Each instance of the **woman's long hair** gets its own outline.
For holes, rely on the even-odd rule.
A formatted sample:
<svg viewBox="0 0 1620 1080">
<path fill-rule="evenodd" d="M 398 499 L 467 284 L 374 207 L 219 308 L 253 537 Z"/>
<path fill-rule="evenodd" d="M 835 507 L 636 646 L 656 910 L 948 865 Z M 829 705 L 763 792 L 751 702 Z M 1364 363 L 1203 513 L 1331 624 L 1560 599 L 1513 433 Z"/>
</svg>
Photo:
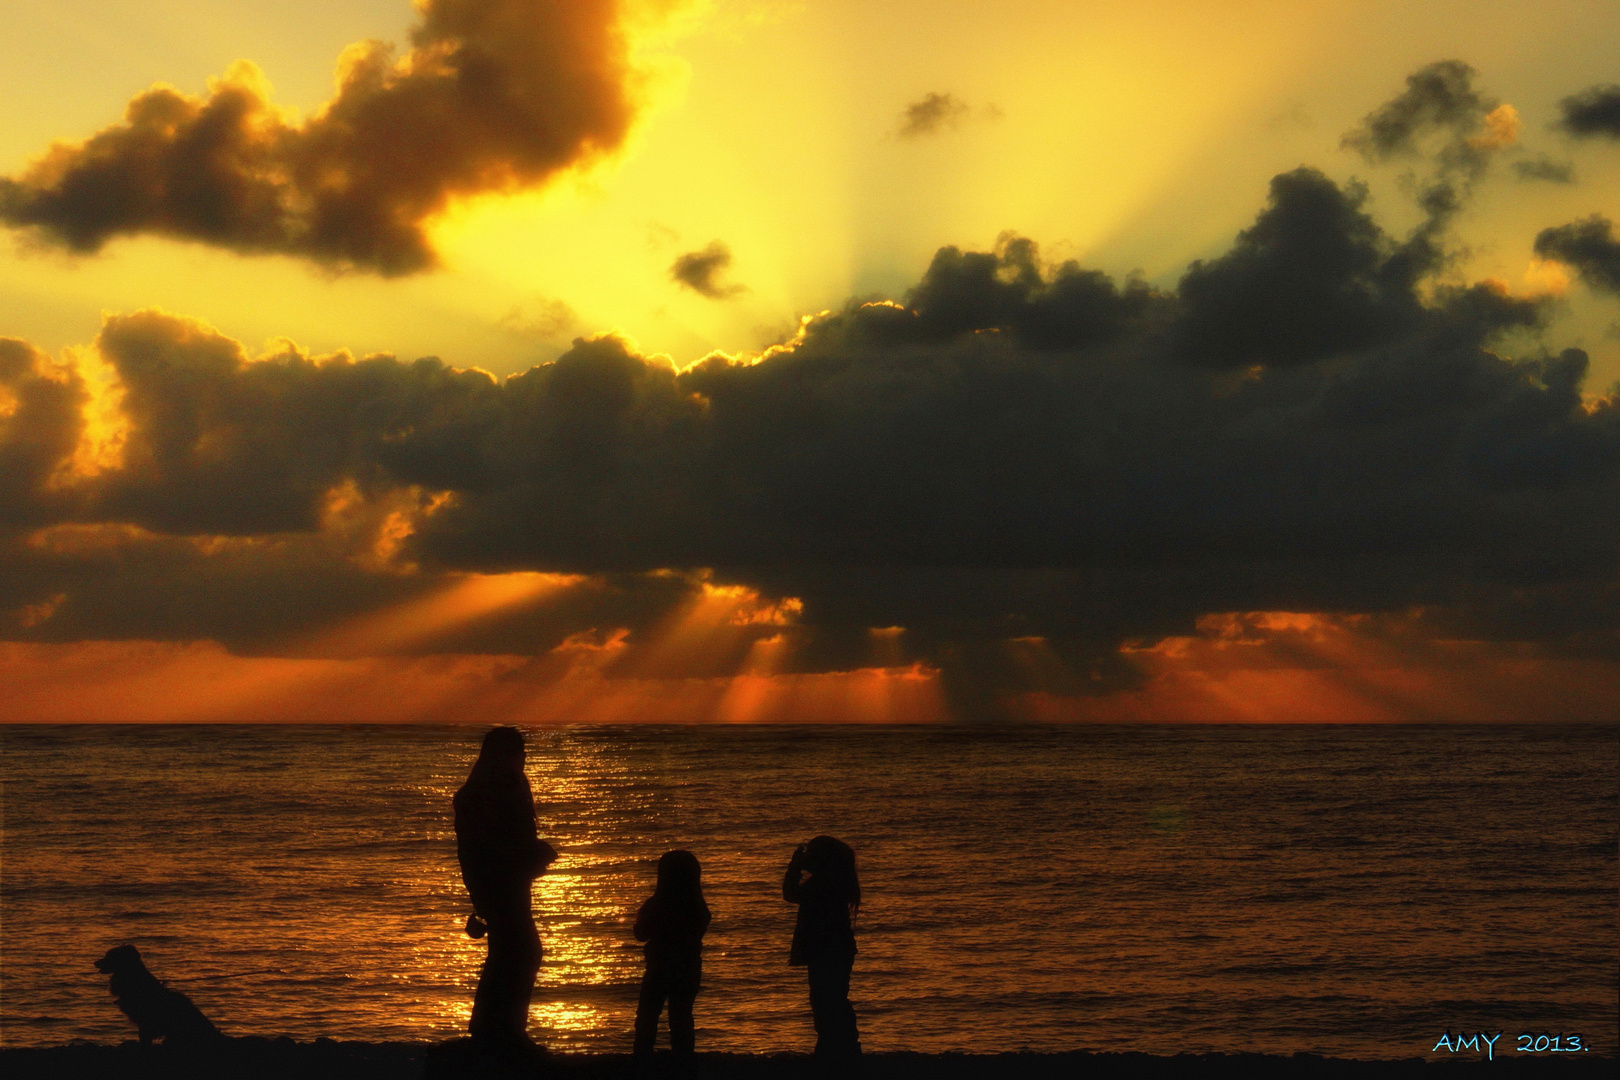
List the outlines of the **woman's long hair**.
<svg viewBox="0 0 1620 1080">
<path fill-rule="evenodd" d="M 831 897 L 847 904 L 852 919 L 857 915 L 861 901 L 861 890 L 858 877 L 855 853 L 849 845 L 831 836 L 821 835 L 809 840 L 805 850 L 805 866 Z"/>
<path fill-rule="evenodd" d="M 498 777 L 509 778 L 523 775 L 523 762 L 525 755 L 525 747 L 522 733 L 515 727 L 499 726 L 489 730 L 483 738 L 480 752 L 469 773 L 468 782 L 478 781 L 482 784 L 487 784 Z"/>
<path fill-rule="evenodd" d="M 486 824 L 496 812 L 494 807 L 501 799 L 522 797 L 529 798 L 529 787 L 524 768 L 525 747 L 522 733 L 515 727 L 504 726 L 492 728 L 484 735 L 479 755 L 471 767 L 467 779 L 453 797 L 457 820 L 458 847 L 469 843 L 469 837 L 463 835 L 463 827 L 476 831 Z"/>
</svg>

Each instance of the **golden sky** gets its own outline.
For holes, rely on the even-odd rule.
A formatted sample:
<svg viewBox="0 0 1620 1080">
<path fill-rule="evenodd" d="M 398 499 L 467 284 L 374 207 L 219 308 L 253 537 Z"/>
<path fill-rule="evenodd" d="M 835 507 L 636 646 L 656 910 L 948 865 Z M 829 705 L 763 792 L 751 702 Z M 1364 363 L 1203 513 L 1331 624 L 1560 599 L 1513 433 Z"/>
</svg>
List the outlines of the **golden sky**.
<svg viewBox="0 0 1620 1080">
<path fill-rule="evenodd" d="M 1620 79 L 1619 2 L 1211 0 L 946 2 L 526 0 L 0 0 L 11 59 L 0 78 L 0 362 L 0 554 L 0 674 L 17 719 L 444 718 L 475 701 L 521 718 L 915 720 L 1000 714 L 1076 719 L 1503 719 L 1500 699 L 1457 689 L 1508 671 L 1589 689 L 1558 698 L 1570 719 L 1616 704 L 1617 434 L 1610 388 L 1620 381 L 1620 247 L 1596 217 L 1620 214 L 1620 137 L 1603 93 Z M 409 686 L 381 710 L 366 686 Z"/>
</svg>

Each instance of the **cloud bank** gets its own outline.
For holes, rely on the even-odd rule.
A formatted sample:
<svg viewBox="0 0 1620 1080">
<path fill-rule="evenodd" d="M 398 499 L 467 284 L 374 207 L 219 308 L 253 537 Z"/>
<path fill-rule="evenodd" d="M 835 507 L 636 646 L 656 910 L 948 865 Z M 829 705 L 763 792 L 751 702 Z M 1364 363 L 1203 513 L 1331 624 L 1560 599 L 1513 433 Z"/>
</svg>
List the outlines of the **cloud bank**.
<svg viewBox="0 0 1620 1080">
<path fill-rule="evenodd" d="M 1303 167 L 1273 177 L 1264 205 L 1223 255 L 1192 264 L 1172 288 L 1044 260 L 1035 241 L 1008 234 L 989 252 L 941 248 L 915 286 L 894 300 L 853 299 L 757 357 L 714 354 L 683 370 L 610 334 L 579 338 L 560 359 L 503 380 L 427 358 L 309 356 L 290 346 L 256 357 L 202 322 L 156 311 L 108 317 L 91 353 L 111 374 L 100 383 L 16 340 L 0 343 L 0 609 L 8 636 L 45 647 L 93 639 L 216 640 L 241 653 L 293 658 L 425 653 L 502 656 L 500 680 L 641 679 L 783 678 L 880 669 L 882 694 L 942 695 L 952 716 L 988 717 L 1013 700 L 1052 718 L 1101 695 L 1137 694 L 1143 703 L 1184 684 L 1164 665 L 1264 638 L 1297 661 L 1324 667 L 1354 639 L 1373 654 L 1440 640 L 1473 642 L 1471 656 L 1571 665 L 1620 661 L 1620 554 L 1613 525 L 1620 492 L 1620 401 L 1584 392 L 1587 355 L 1543 340 L 1552 299 L 1450 277 L 1443 214 L 1398 237 L 1374 219 L 1365 190 Z M 1467 70 L 1440 65 L 1363 125 L 1370 147 L 1404 147 L 1427 124 L 1440 136 L 1417 159 L 1441 161 L 1459 139 L 1488 135 L 1500 107 L 1470 90 Z M 1545 230 L 1535 246 L 1611 289 L 1614 239 L 1606 218 Z"/>
<path fill-rule="evenodd" d="M 397 58 L 387 44 L 367 40 L 348 47 L 337 62 L 337 95 L 304 121 L 271 104 L 269 87 L 255 65 L 241 61 L 199 98 L 159 84 L 130 101 L 123 121 L 80 143 L 58 143 L 19 177 L 0 180 L 0 220 L 74 252 L 96 252 L 113 237 L 149 233 L 223 246 L 244 253 L 274 253 L 306 258 L 332 269 L 400 275 L 431 268 L 436 262 L 425 226 L 454 199 L 535 186 L 576 165 L 592 162 L 621 146 L 638 111 L 638 73 L 627 48 L 618 0 L 421 0 L 410 51 Z"/>
</svg>

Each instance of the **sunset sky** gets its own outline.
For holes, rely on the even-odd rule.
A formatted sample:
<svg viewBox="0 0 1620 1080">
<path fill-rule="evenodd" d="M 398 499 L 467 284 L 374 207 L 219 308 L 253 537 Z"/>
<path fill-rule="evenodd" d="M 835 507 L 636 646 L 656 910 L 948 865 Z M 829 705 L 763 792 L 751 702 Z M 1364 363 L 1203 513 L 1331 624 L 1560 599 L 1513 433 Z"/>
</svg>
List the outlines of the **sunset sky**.
<svg viewBox="0 0 1620 1080">
<path fill-rule="evenodd" d="M 0 721 L 1316 721 L 1612 719 L 1620 708 L 1620 0 L 1007 2 L 791 0 L 0 0 L 9 54 L 0 91 Z"/>
</svg>

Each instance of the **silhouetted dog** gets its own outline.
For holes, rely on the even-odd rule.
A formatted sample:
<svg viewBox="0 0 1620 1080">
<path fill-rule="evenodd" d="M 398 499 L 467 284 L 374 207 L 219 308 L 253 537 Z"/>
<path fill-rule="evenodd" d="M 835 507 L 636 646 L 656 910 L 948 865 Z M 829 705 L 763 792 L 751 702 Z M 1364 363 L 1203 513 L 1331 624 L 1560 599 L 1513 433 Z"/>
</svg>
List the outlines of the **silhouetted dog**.
<svg viewBox="0 0 1620 1080">
<path fill-rule="evenodd" d="M 122 945 L 110 949 L 94 966 L 110 976 L 110 991 L 120 1008 L 137 1027 L 141 1043 L 149 1047 L 155 1038 L 163 1038 L 165 1046 L 195 1046 L 217 1041 L 224 1038 L 216 1027 L 185 995 L 169 989 L 148 970 L 134 945 Z"/>
</svg>

